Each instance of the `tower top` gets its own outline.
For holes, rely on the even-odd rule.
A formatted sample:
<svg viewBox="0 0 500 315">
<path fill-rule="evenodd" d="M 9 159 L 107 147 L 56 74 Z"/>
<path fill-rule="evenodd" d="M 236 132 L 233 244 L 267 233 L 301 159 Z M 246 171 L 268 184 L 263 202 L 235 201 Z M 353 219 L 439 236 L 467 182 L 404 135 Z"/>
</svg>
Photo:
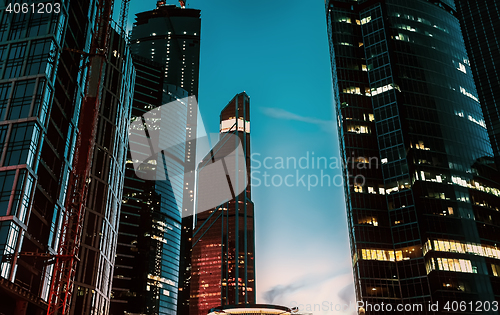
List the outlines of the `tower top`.
<svg viewBox="0 0 500 315">
<path fill-rule="evenodd" d="M 158 8 L 163 6 L 167 6 L 168 5 L 165 0 L 161 0 L 157 1 L 156 7 Z M 180 9 L 181 8 L 186 8 L 186 1 L 184 0 L 179 0 Z"/>
</svg>

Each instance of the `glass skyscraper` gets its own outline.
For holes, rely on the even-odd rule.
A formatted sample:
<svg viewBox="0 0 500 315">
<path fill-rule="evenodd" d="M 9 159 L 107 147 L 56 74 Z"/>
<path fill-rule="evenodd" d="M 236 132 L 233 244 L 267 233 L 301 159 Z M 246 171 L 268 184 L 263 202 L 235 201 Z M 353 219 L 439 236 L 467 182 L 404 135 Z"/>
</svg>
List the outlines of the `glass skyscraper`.
<svg viewBox="0 0 500 315">
<path fill-rule="evenodd" d="M 480 0 L 471 1 L 467 0 L 456 0 L 457 10 L 462 27 L 465 42 L 471 65 L 478 94 L 483 110 L 484 116 L 495 158 L 498 168 L 500 164 L 500 70 L 497 65 L 500 57 L 500 25 L 497 18 L 500 14 L 500 6 L 496 1 Z"/>
<path fill-rule="evenodd" d="M 423 305 L 422 309 L 412 309 L 409 314 L 435 314 L 443 312 L 447 301 L 469 302 L 497 300 L 500 250 L 497 246 L 500 240 L 500 191 L 499 176 L 492 159 L 493 153 L 464 42 L 454 1 L 397 0 L 373 1 L 330 0 L 326 2 L 326 8 L 341 155 L 344 162 L 345 194 L 356 297 L 358 301 L 374 304 L 396 304 Z M 440 302 L 439 311 L 429 310 L 428 302 Z M 477 308 L 468 307 L 463 314 L 473 314 Z"/>
<path fill-rule="evenodd" d="M 153 157 L 155 162 L 151 165 L 159 165 L 148 170 L 134 170 L 132 154 L 129 148 L 126 167 L 122 209 L 120 216 L 120 226 L 118 235 L 117 256 L 114 274 L 111 314 L 137 313 L 154 314 L 175 314 L 176 304 L 180 243 L 182 192 L 183 183 L 185 127 L 187 112 L 187 102 L 182 102 L 188 92 L 180 88 L 163 82 L 163 67 L 159 64 L 133 54 L 133 59 L 136 70 L 136 79 L 132 111 L 133 121 L 140 120 L 144 114 L 164 104 L 174 101 L 177 108 L 167 110 L 175 115 L 163 117 L 154 124 L 147 126 L 156 129 L 161 129 L 170 137 L 161 140 L 174 141 L 176 150 L 175 154 L 159 154 Z M 163 173 L 164 180 L 145 180 L 141 173 L 152 171 L 158 174 Z M 137 139 L 130 136 L 131 144 Z"/>
<path fill-rule="evenodd" d="M 470 60 L 472 71 L 477 88 L 479 98 L 483 111 L 485 120 L 494 154 L 497 170 L 500 166 L 500 70 L 498 66 L 498 60 L 500 60 L 500 24 L 498 17 L 500 14 L 500 5 L 494 1 L 480 0 L 473 1 L 463 0 L 456 0 L 457 9 L 461 23 L 464 39 Z M 500 298 L 500 273 L 497 268 L 495 276 L 491 278 L 494 293 L 498 301 Z M 492 235 L 500 233 L 497 228 L 491 231 Z M 485 215 L 489 220 L 489 214 L 485 213 Z M 498 225 L 498 216 L 495 221 Z M 496 204 L 492 202 L 491 205 Z"/>
<path fill-rule="evenodd" d="M 206 315 L 210 309 L 221 305 L 254 304 L 256 296 L 255 291 L 255 262 L 254 205 L 251 199 L 250 170 L 250 98 L 243 92 L 235 96 L 221 112 L 220 119 L 220 139 L 208 155 L 203 158 L 198 167 L 197 196 L 197 210 L 194 231 L 192 236 L 191 281 L 189 308 L 189 315 Z M 225 201 L 216 199 L 225 196 Z M 205 205 L 212 205 L 209 209 Z"/>
<path fill-rule="evenodd" d="M 187 91 L 189 96 L 198 96 L 200 45 L 200 35 L 201 27 L 200 10 L 183 8 L 172 5 L 166 5 L 164 1 L 158 1 L 156 9 L 137 14 L 131 38 L 131 49 L 132 53 L 162 64 L 164 68 L 164 82 L 177 86 Z M 197 107 L 195 103 L 191 101 L 188 105 L 188 111 L 186 131 L 185 163 L 187 171 L 185 175 L 185 183 L 183 201 L 183 213 L 189 213 L 194 208 L 194 199 L 193 195 L 195 160 L 194 153 L 196 149 Z"/>
<path fill-rule="evenodd" d="M 137 14 L 131 37 L 131 50 L 136 71 L 136 80 L 132 115 L 136 120 L 160 106 L 170 106 L 157 125 L 146 127 L 160 130 L 159 150 L 166 150 L 152 163 L 157 174 L 163 173 L 165 180 L 146 180 L 134 168 L 133 151 L 128 153 L 124 193 L 118 240 L 117 261 L 114 276 L 111 314 L 137 313 L 146 314 L 176 314 L 178 301 L 180 252 L 181 246 L 182 212 L 192 208 L 194 184 L 194 163 L 197 110 L 196 102 L 187 96 L 198 96 L 200 10 L 181 8 L 158 1 L 156 9 Z"/>
<path fill-rule="evenodd" d="M 81 246 L 79 253 L 80 262 L 78 262 L 75 283 L 76 290 L 72 300 L 71 314 L 84 314 L 88 313 L 103 314 L 109 314 L 112 277 L 116 253 L 116 249 L 119 215 L 122 203 L 123 184 L 128 141 L 128 128 L 130 120 L 135 73 L 124 32 L 117 30 L 113 22 L 113 27 L 110 32 L 109 44 L 99 111 L 93 159 L 83 228 Z"/>
<path fill-rule="evenodd" d="M 95 16 L 96 1 L 62 1 L 58 10 L 55 5 L 51 13 L 9 13 L 5 7 L 11 1 L 5 1 L 0 12 L 0 145 L 0 256 L 0 314 L 36 314 L 45 312 L 61 228 L 61 219 L 65 210 L 66 191 L 74 157 L 75 144 L 79 130 L 80 109 L 84 98 L 88 71 L 86 64 Z M 106 311 L 109 295 L 109 284 L 114 261 L 114 246 L 119 195 L 123 180 L 123 160 L 130 109 L 128 105 L 130 83 L 133 79 L 131 64 L 121 34 L 111 31 L 111 50 L 107 52 L 107 62 L 102 94 L 108 103 L 102 102 L 95 152 L 103 160 L 93 165 L 89 196 L 80 257 L 91 265 L 87 266 L 78 265 L 79 274 L 76 280 L 78 291 L 73 294 L 73 300 L 87 312 L 102 313 Z"/>
</svg>

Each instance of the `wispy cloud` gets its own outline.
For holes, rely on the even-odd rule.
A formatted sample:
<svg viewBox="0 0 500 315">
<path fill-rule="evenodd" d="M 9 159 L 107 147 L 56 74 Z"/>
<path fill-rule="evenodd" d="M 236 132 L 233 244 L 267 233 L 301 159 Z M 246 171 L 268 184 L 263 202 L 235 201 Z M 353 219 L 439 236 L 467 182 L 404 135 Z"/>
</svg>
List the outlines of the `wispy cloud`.
<svg viewBox="0 0 500 315">
<path fill-rule="evenodd" d="M 284 285 L 278 285 L 273 287 L 269 290 L 264 293 L 263 296 L 264 301 L 269 304 L 272 304 L 279 300 L 284 296 L 288 295 L 304 287 L 304 284 L 289 284 L 289 285 L 282 286 Z"/>
<path fill-rule="evenodd" d="M 353 283 L 349 283 L 339 291 L 337 295 L 344 303 L 349 304 L 349 302 L 351 302 L 355 300 L 354 291 L 354 285 Z"/>
<path fill-rule="evenodd" d="M 324 131 L 333 132 L 335 129 L 335 122 L 332 120 L 325 120 L 309 117 L 301 116 L 283 109 L 278 108 L 262 107 L 261 110 L 264 115 L 274 118 L 286 120 L 298 121 L 307 123 L 317 125 Z"/>
<path fill-rule="evenodd" d="M 298 306 L 300 311 L 311 312 L 315 315 L 331 315 L 341 313 L 347 315 L 355 315 L 355 302 L 354 291 L 351 272 L 335 272 L 328 275 L 320 273 L 311 273 L 292 283 L 273 286 L 268 290 L 262 293 L 261 297 L 264 303 L 269 304 L 285 305 L 291 307 Z M 341 312 L 337 311 L 342 308 Z"/>
</svg>

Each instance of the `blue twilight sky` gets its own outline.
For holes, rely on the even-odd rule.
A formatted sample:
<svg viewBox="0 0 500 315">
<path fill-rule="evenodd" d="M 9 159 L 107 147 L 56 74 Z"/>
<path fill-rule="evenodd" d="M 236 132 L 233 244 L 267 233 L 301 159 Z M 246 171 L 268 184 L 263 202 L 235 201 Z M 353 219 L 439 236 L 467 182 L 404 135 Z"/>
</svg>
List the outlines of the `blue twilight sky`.
<svg viewBox="0 0 500 315">
<path fill-rule="evenodd" d="M 304 310 L 320 303 L 321 312 L 316 305 L 315 314 L 335 314 L 335 304 L 354 302 L 348 238 L 343 192 L 340 182 L 341 169 L 324 168 L 324 159 L 320 169 L 312 168 L 311 157 L 326 157 L 329 165 L 338 158 L 338 142 L 335 126 L 329 51 L 323 1 L 278 0 L 272 1 L 255 0 L 251 1 L 193 0 L 187 2 L 187 7 L 201 9 L 202 15 L 199 106 L 207 132 L 218 132 L 220 110 L 239 92 L 246 91 L 251 99 L 251 138 L 254 178 L 252 193 L 256 211 L 256 250 L 257 302 L 294 306 L 301 305 Z M 156 0 L 131 0 L 129 17 L 131 29 L 135 13 L 154 9 Z M 279 157 L 301 159 L 309 154 L 309 169 L 295 168 L 291 159 L 289 169 L 278 169 Z M 312 184 L 322 176 L 337 176 L 337 186 L 320 181 L 316 187 L 306 188 L 309 175 Z M 289 174 L 287 185 L 278 183 Z M 267 170 L 262 163 L 266 157 L 272 158 L 267 160 Z M 264 170 L 270 187 L 266 187 Z M 276 188 L 270 183 L 274 175 Z M 170 4 L 179 4 L 175 0 L 166 2 Z M 306 167 L 304 158 L 301 165 Z"/>
</svg>

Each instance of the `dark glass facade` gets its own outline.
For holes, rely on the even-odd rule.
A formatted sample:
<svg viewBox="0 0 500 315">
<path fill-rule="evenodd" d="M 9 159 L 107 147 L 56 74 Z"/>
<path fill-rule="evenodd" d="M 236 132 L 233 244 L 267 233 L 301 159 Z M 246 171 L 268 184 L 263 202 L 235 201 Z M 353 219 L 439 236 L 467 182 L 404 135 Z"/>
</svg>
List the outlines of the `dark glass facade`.
<svg viewBox="0 0 500 315">
<path fill-rule="evenodd" d="M 176 200 L 177 206 L 182 207 L 183 217 L 187 216 L 186 213 L 193 213 L 194 203 L 194 194 L 196 135 L 198 107 L 195 101 L 198 95 L 199 60 L 200 56 L 200 35 L 201 23 L 199 10 L 182 8 L 159 1 L 155 9 L 137 14 L 131 37 L 131 53 L 141 58 L 141 64 L 147 60 L 157 64 L 156 69 L 161 71 L 154 73 L 155 84 L 151 76 L 142 84 L 156 91 L 158 87 L 156 83 L 168 84 L 186 92 L 188 96 L 196 96 L 188 101 L 186 121 L 183 128 L 185 135 L 182 141 L 185 156 L 181 158 L 183 171 L 183 188 L 175 187 L 182 192 L 182 197 Z M 175 262 L 170 264 L 170 273 L 175 269 L 177 273 L 175 277 L 169 279 L 175 282 L 175 296 L 169 306 L 169 310 L 176 310 L 174 305 L 178 305 L 178 314 L 186 314 L 188 310 L 189 296 L 190 251 L 191 245 L 188 235 L 192 232 L 193 217 L 191 216 L 181 221 L 179 216 L 180 228 L 169 223 L 173 228 L 171 233 L 181 240 L 169 243 L 171 253 L 169 260 Z M 123 286 L 121 287 L 136 291 L 137 287 Z M 186 237 L 181 239 L 181 229 L 185 232 Z M 141 108 L 145 105 L 138 102 L 135 107 Z M 157 101 L 151 100 L 151 104 L 160 105 Z M 179 217 L 175 213 L 175 222 Z M 129 229 L 125 225 L 123 229 Z"/>
<path fill-rule="evenodd" d="M 446 301 L 494 301 L 499 253 L 498 249 L 500 217 L 497 210 L 500 203 L 499 177 L 491 162 L 492 150 L 453 1 L 396 0 L 376 1 L 327 1 L 326 7 L 341 155 L 344 161 L 345 195 L 357 301 L 374 304 L 403 304 L 424 306 L 407 313 L 420 314 L 442 313 Z M 428 309 L 428 302 L 439 302 L 442 308 L 437 312 Z M 470 308 L 464 313 L 473 314 Z"/>
<path fill-rule="evenodd" d="M 115 261 L 118 225 L 119 214 L 121 209 L 127 145 L 135 75 L 127 40 L 121 33 L 111 28 L 109 39 L 109 45 L 104 73 L 97 127 L 88 192 L 83 231 L 75 282 L 76 291 L 72 300 L 71 314 L 108 314 L 110 301 L 112 276 Z"/>
<path fill-rule="evenodd" d="M 174 5 L 166 5 L 162 2 L 158 2 L 156 9 L 137 14 L 131 38 L 131 49 L 132 53 L 162 64 L 164 68 L 164 82 L 177 86 L 187 91 L 189 96 L 198 96 L 200 46 L 200 35 L 201 27 L 200 10 L 181 8 Z M 193 194 L 195 161 L 197 117 L 197 104 L 191 101 L 188 105 L 188 112 L 186 130 L 185 162 L 187 171 L 185 175 L 185 186 L 183 200 L 183 213 L 192 213 L 194 202 Z"/>
<path fill-rule="evenodd" d="M 0 293 L 1 297 L 0 314 L 40 314 L 46 311 L 50 285 L 53 271 L 53 258 L 57 253 L 61 222 L 65 210 L 66 190 L 72 166 L 82 101 L 84 97 L 87 75 L 86 58 L 81 55 L 90 45 L 96 1 L 62 1 L 60 9 L 47 13 L 10 13 L 5 10 L 9 1 L 4 1 L 0 14 L 0 145 L 3 149 L 0 160 L 0 271 Z M 94 153 L 101 158 L 93 167 L 84 226 L 83 245 L 79 256 L 86 262 L 78 264 L 79 272 L 76 282 L 79 289 L 73 300 L 80 308 L 77 312 L 104 314 L 108 305 L 110 278 L 114 261 L 114 243 L 116 238 L 117 216 L 123 177 L 123 163 L 130 111 L 128 90 L 133 79 L 130 61 L 121 62 L 129 58 L 122 36 L 113 31 L 102 95 L 109 103 L 102 102 L 96 144 Z"/>
<path fill-rule="evenodd" d="M 179 256 L 180 252 L 181 212 L 182 201 L 184 144 L 185 140 L 185 125 L 187 118 L 187 102 L 181 101 L 187 97 L 187 91 L 164 82 L 163 65 L 133 54 L 133 60 L 136 70 L 136 77 L 132 112 L 133 120 L 139 119 L 149 111 L 162 105 L 177 100 L 176 108 L 168 112 L 177 113 L 177 116 L 163 117 L 154 128 L 162 128 L 170 137 L 164 140 L 178 144 L 176 154 L 170 155 L 158 154 L 155 164 L 165 166 L 157 168 L 157 172 L 163 172 L 167 179 L 155 181 L 141 179 L 134 169 L 131 152 L 129 148 L 125 174 L 123 200 L 118 237 L 116 265 L 113 277 L 113 289 L 110 314 L 138 313 L 143 314 L 175 314 L 177 301 Z"/>
<path fill-rule="evenodd" d="M 254 205 L 251 199 L 250 172 L 250 99 L 246 93 L 240 93 L 234 97 L 222 111 L 220 117 L 220 140 L 198 166 L 197 200 L 198 208 L 192 240 L 191 273 L 191 280 L 189 314 L 194 315 L 206 315 L 210 309 L 220 305 L 255 304 L 255 263 L 254 258 L 255 246 L 254 223 Z M 217 183 L 217 178 L 222 175 L 225 182 L 225 174 L 220 172 L 221 168 L 213 167 L 219 164 L 225 165 L 227 175 L 232 179 L 227 182 L 232 188 L 226 188 L 232 193 L 232 198 L 211 209 L 201 209 L 202 205 L 211 203 L 221 187 Z M 242 150 L 240 157 L 234 152 L 239 145 Z M 246 181 L 241 177 L 246 166 Z M 227 159 L 228 155 L 237 161 Z M 244 159 L 238 163 L 238 158 Z"/>
<path fill-rule="evenodd" d="M 85 74 L 79 73 L 80 61 L 80 56 L 61 49 L 65 47 L 82 51 L 88 43 L 90 29 L 86 22 L 90 3 L 61 2 L 61 11 L 41 14 L 12 14 L 5 10 L 9 1 L 4 1 L 0 13 L 0 146 L 2 150 L 0 161 L 0 292 L 1 297 L 0 312 L 7 314 L 44 312 L 47 307 L 46 303 L 53 265 L 47 265 L 43 259 L 18 254 L 23 252 L 56 254 L 60 214 L 64 207 L 65 193 L 63 187 L 70 169 L 72 157 L 72 140 L 75 136 L 81 101 L 83 94 Z"/>
<path fill-rule="evenodd" d="M 499 110 L 500 104 L 500 70 L 498 67 L 498 61 L 500 58 L 500 24 L 498 20 L 500 13 L 500 6 L 495 1 L 481 0 L 472 1 L 464 0 L 456 0 L 457 9 L 472 70 L 487 127 L 497 166 L 500 166 L 500 114 Z"/>
<path fill-rule="evenodd" d="M 500 14 L 500 7 L 496 2 L 479 0 L 475 1 L 470 1 L 456 0 L 456 3 L 465 43 L 470 60 L 472 71 L 477 88 L 479 99 L 481 103 L 485 120 L 494 154 L 497 170 L 500 166 L 500 115 L 499 111 L 500 89 L 500 71 L 497 65 L 500 58 L 500 24 L 498 17 Z M 500 300 L 500 274 L 494 267 L 495 262 L 491 262 L 491 274 L 495 277 L 491 277 L 492 284 L 496 300 Z M 495 200 L 490 200 L 486 202 L 478 202 L 479 205 L 484 204 L 492 208 L 499 209 Z M 483 213 L 484 221 L 490 222 L 494 219 L 487 213 Z M 499 232 L 490 228 L 490 233 L 493 233 L 489 238 L 495 239 L 494 234 Z M 495 221 L 498 225 L 498 217 L 495 215 Z"/>
</svg>

